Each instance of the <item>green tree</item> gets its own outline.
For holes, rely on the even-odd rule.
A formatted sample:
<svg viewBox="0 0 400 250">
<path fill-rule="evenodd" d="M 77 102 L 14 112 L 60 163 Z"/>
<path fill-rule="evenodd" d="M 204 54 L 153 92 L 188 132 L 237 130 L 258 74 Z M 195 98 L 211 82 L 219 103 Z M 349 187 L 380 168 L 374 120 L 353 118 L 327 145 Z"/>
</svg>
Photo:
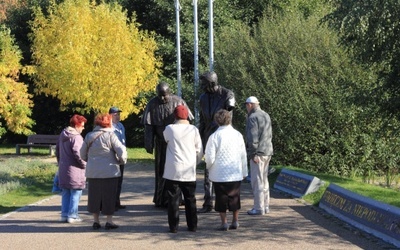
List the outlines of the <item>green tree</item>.
<svg viewBox="0 0 400 250">
<path fill-rule="evenodd" d="M 158 54 L 162 55 L 163 65 L 163 76 L 168 79 L 171 85 L 175 85 L 176 73 L 176 21 L 174 1 L 154 0 L 114 0 L 121 3 L 128 11 L 132 15 L 137 16 L 137 20 L 141 23 L 141 28 L 153 31 L 158 34 L 157 39 L 159 46 Z M 194 70 L 194 39 L 193 0 L 180 0 L 180 23 L 181 55 L 183 87 L 183 96 L 191 106 L 195 97 L 193 95 Z M 229 27 L 234 20 L 245 20 L 248 24 L 253 23 L 260 17 L 263 10 L 273 2 L 279 2 L 281 1 L 261 0 L 220 0 L 213 1 L 214 11 L 214 34 L 218 33 L 227 26 Z M 198 4 L 199 67 L 200 72 L 210 69 L 209 68 L 209 46 L 208 27 L 209 21 L 208 4 L 208 0 L 200 0 Z"/>
<path fill-rule="evenodd" d="M 251 28 L 241 22 L 225 29 L 218 35 L 216 43 L 218 49 L 216 69 L 222 82 L 230 84 L 240 105 L 249 95 L 255 95 L 260 99 L 261 107 L 270 113 L 274 130 L 273 140 L 275 153 L 273 160 L 275 164 L 294 165 L 316 171 L 328 172 L 340 175 L 367 175 L 368 171 L 376 171 L 381 162 L 394 162 L 386 155 L 380 154 L 379 158 L 371 156 L 378 152 L 389 152 L 393 154 L 397 150 L 390 147 L 394 142 L 381 128 L 382 124 L 389 121 L 381 118 L 371 119 L 370 114 L 376 112 L 374 105 L 358 105 L 357 100 L 361 93 L 369 93 L 375 86 L 376 74 L 372 71 L 368 71 L 352 61 L 348 53 L 339 46 L 337 34 L 325 25 L 321 25 L 320 19 L 330 10 L 321 5 L 310 12 L 304 12 L 304 9 L 291 6 L 291 10 L 279 15 L 270 14 L 259 21 L 258 25 Z M 245 109 L 242 105 L 235 110 L 234 125 L 244 132 Z M 390 123 L 396 126 L 396 120 L 391 119 Z"/>
<path fill-rule="evenodd" d="M 24 83 L 18 82 L 20 72 L 25 69 L 21 66 L 20 61 L 22 57 L 21 52 L 15 44 L 15 39 L 10 35 L 10 30 L 0 25 L 0 120 L 0 136 L 6 132 L 6 129 L 17 134 L 29 134 L 33 132 L 30 129 L 35 122 L 30 117 L 33 104 L 27 91 L 27 87 Z M 1 123 L 5 121 L 5 126 Z"/>
<path fill-rule="evenodd" d="M 140 97 L 141 92 L 153 90 L 158 80 L 160 60 L 154 56 L 156 45 L 154 38 L 150 33 L 138 30 L 138 25 L 133 19 L 128 20 L 126 14 L 118 4 L 101 4 L 97 5 L 86 0 L 67 0 L 59 4 L 52 2 L 45 14 L 40 8 L 34 11 L 35 17 L 32 23 L 32 51 L 35 68 L 35 84 L 38 92 L 58 98 L 64 108 L 68 107 L 81 113 L 98 112 L 107 112 L 110 106 L 115 105 L 123 109 L 122 118 L 132 113 L 138 113 L 143 107 L 143 101 Z"/>
<path fill-rule="evenodd" d="M 168 79 L 171 85 L 175 85 L 176 73 L 176 22 L 174 1 L 156 0 L 109 0 L 109 2 L 117 1 L 128 10 L 128 14 L 137 16 L 137 20 L 141 23 L 141 28 L 153 31 L 158 34 L 157 41 L 159 45 L 159 49 L 158 53 L 162 55 L 163 65 L 163 76 Z M 214 19 L 214 34 L 217 35 L 223 30 L 230 27 L 235 20 L 239 20 L 245 24 L 250 26 L 257 23 L 265 11 L 276 11 L 281 12 L 288 11 L 290 1 L 286 0 L 219 0 L 213 1 Z M 181 52 L 183 96 L 191 106 L 198 97 L 193 96 L 194 70 L 194 47 L 193 0 L 180 0 L 180 22 L 181 44 Z M 209 69 L 209 36 L 208 31 L 209 17 L 208 0 L 198 0 L 198 7 L 199 55 L 199 71 L 202 72 Z M 300 0 L 298 4 L 298 8 L 302 8 L 304 13 L 311 11 L 322 0 Z M 219 63 L 220 59 L 215 55 L 215 63 Z M 219 49 L 216 45 L 215 50 Z M 230 83 L 222 83 L 225 85 Z"/>
<path fill-rule="evenodd" d="M 325 20 L 339 32 L 342 44 L 348 46 L 357 58 L 363 63 L 370 67 L 377 64 L 381 65 L 380 74 L 375 91 L 373 92 L 376 102 L 380 104 L 385 111 L 389 111 L 389 113 L 399 115 L 400 111 L 400 24 L 399 18 L 400 12 L 400 2 L 396 0 L 379 1 L 373 0 L 360 1 L 340 0 L 330 0 L 336 7 L 332 13 L 326 16 Z"/>
</svg>

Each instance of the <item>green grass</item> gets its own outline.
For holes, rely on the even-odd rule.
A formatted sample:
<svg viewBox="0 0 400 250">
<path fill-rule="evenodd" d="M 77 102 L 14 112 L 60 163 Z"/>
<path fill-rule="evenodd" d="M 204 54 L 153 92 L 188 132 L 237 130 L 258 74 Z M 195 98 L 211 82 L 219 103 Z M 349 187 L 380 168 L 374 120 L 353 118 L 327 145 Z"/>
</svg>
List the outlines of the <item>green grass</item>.
<svg viewBox="0 0 400 250">
<path fill-rule="evenodd" d="M 16 153 L 16 150 L 15 145 L 11 145 L 7 144 L 5 145 L 0 145 L 0 155 L 14 155 L 15 157 Z M 46 156 L 50 157 L 48 148 L 31 148 L 31 154 L 30 152 L 29 156 Z M 20 151 L 21 154 L 19 155 L 23 156 L 28 155 L 28 149 L 26 148 L 21 148 Z"/>
<path fill-rule="evenodd" d="M 128 158 L 128 162 L 148 161 L 150 161 L 154 160 L 154 155 L 152 154 L 147 153 L 145 149 L 143 148 L 127 148 Z"/>
<path fill-rule="evenodd" d="M 35 155 L 26 157 L 22 156 L 18 156 L 13 157 L 6 154 L 1 154 L 0 161 L 0 214 L 3 214 L 45 198 L 51 195 L 52 179 L 57 169 L 56 165 L 52 163 L 49 163 L 40 159 Z"/>
<path fill-rule="evenodd" d="M 29 155 L 25 153 L 19 156 L 15 155 L 15 145 L 0 145 L 0 214 L 6 213 L 48 197 L 51 196 L 52 180 L 57 167 L 53 162 L 55 158 L 48 155 L 48 150 L 40 149 Z M 270 185 L 273 185 L 281 170 L 285 168 L 313 176 L 315 176 L 325 182 L 324 186 L 320 188 L 318 192 L 301 197 L 309 204 L 318 205 L 320 199 L 330 183 L 334 183 L 344 188 L 364 196 L 398 207 L 400 207 L 400 190 L 398 186 L 394 188 L 386 188 L 379 185 L 374 185 L 365 183 L 358 179 L 343 178 L 326 174 L 314 173 L 306 170 L 288 166 L 273 166 L 278 170 L 270 175 Z M 154 160 L 153 154 L 148 154 L 143 148 L 128 148 L 128 162 L 134 163 L 139 162 L 148 163 Z"/>
<path fill-rule="evenodd" d="M 30 186 L 24 186 L 19 189 L 11 191 L 8 193 L 0 196 L 1 201 L 0 202 L 0 214 L 4 214 L 15 210 L 22 207 L 36 202 L 46 198 L 53 194 L 49 191 L 52 187 L 52 182 L 46 183 L 38 183 L 34 185 Z"/>
<path fill-rule="evenodd" d="M 127 148 L 128 156 L 128 161 L 134 162 L 142 160 L 153 160 L 154 156 L 151 154 L 147 153 L 145 149 L 143 148 Z M 25 156 L 29 158 L 34 158 L 33 156 L 41 157 L 52 158 L 49 154 L 49 150 L 48 149 L 36 148 L 32 148 L 32 153 L 28 155 L 27 153 L 27 149 L 21 149 L 21 155 L 19 156 Z M 2 145 L 0 143 L 0 156 L 16 156 L 16 154 L 15 145 L 8 145 L 10 144 Z"/>
<path fill-rule="evenodd" d="M 370 184 L 362 182 L 360 178 L 353 179 L 347 178 L 343 178 L 326 174 L 315 173 L 294 167 L 280 166 L 273 166 L 278 170 L 270 176 L 272 186 L 280 171 L 284 168 L 292 170 L 316 177 L 320 179 L 325 182 L 325 185 L 320 188 L 316 193 L 309 194 L 301 198 L 303 198 L 308 204 L 318 205 L 319 201 L 329 184 L 332 183 L 358 194 L 371 198 L 378 201 L 398 207 L 400 207 L 400 190 L 398 186 L 393 188 L 389 188 L 378 185 Z"/>
</svg>

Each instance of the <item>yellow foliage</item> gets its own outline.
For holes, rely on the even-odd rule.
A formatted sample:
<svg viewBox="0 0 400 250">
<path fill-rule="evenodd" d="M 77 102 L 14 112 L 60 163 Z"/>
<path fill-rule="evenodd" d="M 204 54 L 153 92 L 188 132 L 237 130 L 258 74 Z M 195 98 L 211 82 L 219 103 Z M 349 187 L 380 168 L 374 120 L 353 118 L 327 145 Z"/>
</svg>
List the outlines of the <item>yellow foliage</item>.
<svg viewBox="0 0 400 250">
<path fill-rule="evenodd" d="M 34 123 L 32 119 L 29 117 L 32 113 L 31 108 L 33 104 L 27 91 L 27 87 L 25 84 L 16 82 L 9 78 L 2 76 L 0 78 L 0 112 L 1 116 L 5 119 L 7 125 L 7 129 L 17 134 L 25 134 L 27 135 L 33 133 L 30 129 Z"/>
<path fill-rule="evenodd" d="M 128 22 L 126 14 L 119 5 L 100 4 L 96 5 L 86 0 L 67 0 L 58 5 L 54 4 L 46 17 L 39 9 L 35 11 L 35 18 L 32 24 L 33 58 L 36 65 L 35 72 L 35 82 L 38 92 L 57 97 L 63 105 L 77 104 L 75 110 L 84 113 L 92 111 L 99 112 L 108 112 L 109 106 L 117 106 L 123 110 L 122 119 L 132 113 L 138 113 L 143 106 L 135 101 L 142 91 L 154 90 L 158 80 L 160 60 L 155 57 L 156 43 L 152 34 L 139 31 L 135 22 Z"/>
<path fill-rule="evenodd" d="M 17 82 L 21 66 L 20 64 L 21 54 L 20 50 L 14 45 L 14 39 L 10 36 L 10 31 L 0 26 L 0 116 L 5 120 L 7 129 L 17 134 L 31 134 L 32 132 L 30 129 L 34 123 L 30 116 L 32 112 L 30 107 L 33 107 L 33 103 L 30 99 L 31 97 L 28 93 L 27 87 L 24 83 Z M 0 135 L 4 129 L 0 123 Z"/>
</svg>

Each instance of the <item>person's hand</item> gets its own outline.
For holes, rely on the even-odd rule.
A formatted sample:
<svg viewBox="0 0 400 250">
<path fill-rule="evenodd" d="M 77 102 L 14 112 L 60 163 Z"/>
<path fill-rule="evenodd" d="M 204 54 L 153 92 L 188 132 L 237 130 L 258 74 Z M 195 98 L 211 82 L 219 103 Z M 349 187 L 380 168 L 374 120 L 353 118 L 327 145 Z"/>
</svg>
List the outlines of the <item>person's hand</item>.
<svg viewBox="0 0 400 250">
<path fill-rule="evenodd" d="M 256 155 L 255 155 L 252 160 L 253 160 L 253 162 L 258 164 L 259 162 L 259 157 Z"/>
</svg>

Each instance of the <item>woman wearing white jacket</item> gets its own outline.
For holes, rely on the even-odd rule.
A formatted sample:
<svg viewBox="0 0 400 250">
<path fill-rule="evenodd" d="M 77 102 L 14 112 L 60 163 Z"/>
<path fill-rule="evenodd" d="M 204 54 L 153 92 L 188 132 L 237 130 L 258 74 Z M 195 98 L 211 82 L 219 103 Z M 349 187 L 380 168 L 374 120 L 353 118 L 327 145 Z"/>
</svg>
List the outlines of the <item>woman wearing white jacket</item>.
<svg viewBox="0 0 400 250">
<path fill-rule="evenodd" d="M 214 115 L 214 120 L 220 127 L 209 137 L 205 151 L 205 156 L 206 166 L 209 171 L 209 176 L 214 185 L 216 198 L 215 205 L 215 211 L 219 212 L 221 220 L 221 226 L 217 229 L 225 231 L 229 229 L 237 229 L 239 226 L 238 217 L 241 206 L 240 199 L 240 190 L 241 182 L 248 174 L 246 149 L 242 134 L 231 126 L 231 114 L 226 110 L 221 109 Z M 232 224 L 228 226 L 226 215 L 226 209 L 233 212 Z"/>
<path fill-rule="evenodd" d="M 188 120 L 189 111 L 184 105 L 179 105 L 174 109 L 175 123 L 167 126 L 163 133 L 167 146 L 165 168 L 163 176 L 165 179 L 165 188 L 168 194 L 168 222 L 171 233 L 176 233 L 179 226 L 179 204 L 182 193 L 185 201 L 185 211 L 188 230 L 195 232 L 197 229 L 197 215 L 195 191 L 196 189 L 196 167 L 203 155 L 201 138 L 198 130 L 195 126 L 190 124 Z"/>
</svg>

